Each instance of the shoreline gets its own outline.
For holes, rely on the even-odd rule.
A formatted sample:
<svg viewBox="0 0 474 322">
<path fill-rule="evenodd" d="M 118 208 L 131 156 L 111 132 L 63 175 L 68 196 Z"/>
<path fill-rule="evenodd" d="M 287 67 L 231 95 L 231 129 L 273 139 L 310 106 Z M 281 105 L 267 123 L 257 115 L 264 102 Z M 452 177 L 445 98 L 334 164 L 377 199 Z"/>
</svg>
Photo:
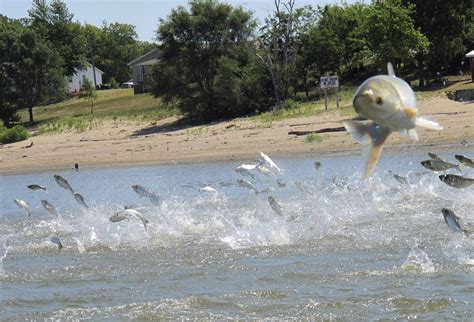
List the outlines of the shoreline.
<svg viewBox="0 0 474 322">
<path fill-rule="evenodd" d="M 79 169 L 86 168 L 121 167 L 221 162 L 241 162 L 255 159 L 260 150 L 274 158 L 283 156 L 325 158 L 332 155 L 345 155 L 361 154 L 363 146 L 353 140 L 347 132 L 334 132 L 315 135 L 314 141 L 308 140 L 306 136 L 289 135 L 288 132 L 296 130 L 308 131 L 341 126 L 341 121 L 350 118 L 339 110 L 333 110 L 317 115 L 274 121 L 271 126 L 263 125 L 251 119 L 241 118 L 223 122 L 197 126 L 178 128 L 172 124 L 176 119 L 172 118 L 159 121 L 153 124 L 135 124 L 125 121 L 104 121 L 100 127 L 79 133 L 67 132 L 58 134 L 34 136 L 27 140 L 0 146 L 0 175 L 26 174 L 35 172 L 72 169 L 75 163 L 79 163 Z M 408 138 L 397 133 L 390 135 L 385 145 L 384 153 L 399 152 L 415 152 L 419 151 L 436 152 L 443 150 L 474 151 L 474 104 L 455 102 L 443 97 L 438 97 L 418 102 L 421 115 L 438 120 L 444 127 L 444 131 L 434 131 L 417 128 L 420 139 L 416 144 Z M 34 146 L 26 148 L 32 141 Z"/>
</svg>

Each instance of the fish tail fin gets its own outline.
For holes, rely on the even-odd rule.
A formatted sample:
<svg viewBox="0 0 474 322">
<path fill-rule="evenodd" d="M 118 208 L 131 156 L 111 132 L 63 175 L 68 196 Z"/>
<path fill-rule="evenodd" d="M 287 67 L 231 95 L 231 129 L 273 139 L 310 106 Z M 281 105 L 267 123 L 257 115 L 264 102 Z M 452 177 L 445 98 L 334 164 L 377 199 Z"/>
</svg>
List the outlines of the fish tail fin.
<svg viewBox="0 0 474 322">
<path fill-rule="evenodd" d="M 370 123 L 354 121 L 344 121 L 343 123 L 347 131 L 351 134 L 353 138 L 364 146 L 364 155 L 366 160 L 365 171 L 365 178 L 369 177 L 375 167 L 382 152 L 384 143 L 391 132 L 389 129 L 375 123 Z"/>
<path fill-rule="evenodd" d="M 30 217 L 31 215 L 30 210 L 26 210 L 28 216 Z"/>
<path fill-rule="evenodd" d="M 433 130 L 443 130 L 443 126 L 442 126 L 438 123 L 432 120 L 427 119 L 422 117 L 417 117 L 415 122 L 416 126 L 417 126 Z"/>
</svg>

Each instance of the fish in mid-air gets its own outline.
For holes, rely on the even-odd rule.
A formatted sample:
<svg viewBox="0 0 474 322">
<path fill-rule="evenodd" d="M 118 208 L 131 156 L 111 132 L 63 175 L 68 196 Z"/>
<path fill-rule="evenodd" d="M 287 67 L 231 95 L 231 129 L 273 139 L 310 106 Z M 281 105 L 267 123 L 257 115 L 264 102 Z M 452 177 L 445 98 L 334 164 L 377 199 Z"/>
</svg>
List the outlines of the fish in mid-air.
<svg viewBox="0 0 474 322">
<path fill-rule="evenodd" d="M 54 215 L 58 215 L 58 213 L 54 206 L 46 200 L 42 199 L 41 201 L 42 205 L 50 214 Z"/>
<path fill-rule="evenodd" d="M 128 221 L 129 217 L 133 217 L 137 218 L 141 220 L 144 227 L 145 231 L 147 230 L 147 226 L 146 225 L 150 222 L 146 219 L 145 219 L 141 213 L 134 209 L 128 208 L 129 209 L 124 209 L 116 213 L 108 219 L 112 222 L 119 222 L 126 219 L 127 219 Z"/>
<path fill-rule="evenodd" d="M 323 164 L 319 161 L 315 161 L 314 163 L 314 167 L 317 171 L 321 166 Z"/>
<path fill-rule="evenodd" d="M 239 179 L 237 180 L 238 184 L 251 190 L 255 192 L 255 194 L 258 194 L 259 192 L 250 181 L 242 179 Z"/>
<path fill-rule="evenodd" d="M 260 163 L 266 165 L 268 168 L 273 169 L 273 168 L 277 170 L 278 173 L 281 173 L 282 171 L 273 161 L 269 156 L 262 152 L 259 152 L 259 159 Z"/>
<path fill-rule="evenodd" d="M 80 193 L 76 192 L 74 192 L 74 194 L 73 194 L 75 199 L 81 206 L 85 208 L 89 208 L 89 207 L 86 203 L 83 197 Z"/>
<path fill-rule="evenodd" d="M 70 185 L 66 179 L 59 175 L 54 174 L 56 175 L 53 176 L 58 185 L 62 188 L 69 191 L 73 194 L 74 194 L 74 190 L 73 189 Z"/>
<path fill-rule="evenodd" d="M 442 210 L 442 214 L 445 221 L 450 228 L 454 231 L 458 232 L 462 232 L 467 235 L 471 233 L 463 228 L 462 227 L 460 223 L 461 219 L 461 218 L 456 215 L 453 211 L 447 208 L 443 208 Z"/>
<path fill-rule="evenodd" d="M 154 205 L 160 205 L 162 201 L 160 196 L 154 192 L 147 188 L 143 186 L 139 185 L 133 185 L 131 186 L 135 193 L 136 193 L 141 197 L 145 197 L 149 199 Z"/>
<path fill-rule="evenodd" d="M 268 196 L 267 200 L 271 207 L 278 215 L 282 216 L 282 209 L 280 205 L 277 202 L 273 196 Z"/>
<path fill-rule="evenodd" d="M 32 185 L 28 185 L 27 188 L 31 190 L 36 191 L 41 190 L 46 191 L 47 189 L 46 187 L 38 184 L 30 184 Z"/>
<path fill-rule="evenodd" d="M 199 188 L 199 191 L 204 192 L 213 193 L 217 193 L 217 190 L 214 188 L 210 186 L 207 186 Z"/>
<path fill-rule="evenodd" d="M 462 155 L 455 155 L 455 158 L 460 162 L 469 167 L 474 168 L 474 161 L 469 158 L 466 157 Z"/>
<path fill-rule="evenodd" d="M 14 202 L 20 207 L 25 210 L 28 216 L 30 216 L 31 215 L 28 203 L 26 201 L 19 199 L 14 199 Z"/>
<path fill-rule="evenodd" d="M 271 175 L 271 170 L 266 167 L 265 165 L 261 164 L 257 166 L 257 170 L 261 173 L 265 175 Z"/>
<path fill-rule="evenodd" d="M 254 175 L 249 171 L 256 169 L 258 165 L 256 164 L 241 164 L 240 166 L 236 167 L 235 171 L 239 173 L 244 176 L 248 176 L 252 178 L 254 178 Z"/>
<path fill-rule="evenodd" d="M 64 247 L 63 246 L 60 240 L 57 236 L 52 236 L 51 238 L 50 236 L 50 241 L 58 246 L 58 250 L 60 250 Z"/>
<path fill-rule="evenodd" d="M 425 160 L 420 162 L 422 166 L 430 170 L 435 171 L 445 171 L 453 168 L 462 173 L 462 170 L 461 170 L 459 165 L 454 164 L 440 160 L 436 159 L 432 159 L 430 160 Z"/>
<path fill-rule="evenodd" d="M 398 132 L 407 135 L 414 141 L 418 141 L 418 136 L 415 127 L 417 126 L 435 130 L 443 130 L 442 126 L 436 122 L 420 117 L 418 113 L 415 94 L 409 85 L 403 80 L 395 76 L 392 64 L 388 63 L 388 75 L 379 75 L 371 77 L 362 83 L 356 92 L 353 101 L 355 111 L 373 122 L 360 121 L 352 120 L 343 122 L 346 129 L 352 136 L 355 140 L 364 145 L 364 154 L 366 158 L 365 171 L 365 178 L 369 177 L 375 167 L 383 149 L 383 145 L 389 135 L 394 132 Z"/>
<path fill-rule="evenodd" d="M 400 183 L 405 184 L 409 184 L 409 182 L 407 178 L 399 175 L 398 174 L 394 174 L 393 176 L 395 180 L 396 180 Z"/>
<path fill-rule="evenodd" d="M 474 184 L 474 179 L 460 176 L 451 174 L 447 174 L 445 175 L 441 175 L 440 174 L 439 179 L 448 185 L 455 188 L 466 188 Z"/>
</svg>

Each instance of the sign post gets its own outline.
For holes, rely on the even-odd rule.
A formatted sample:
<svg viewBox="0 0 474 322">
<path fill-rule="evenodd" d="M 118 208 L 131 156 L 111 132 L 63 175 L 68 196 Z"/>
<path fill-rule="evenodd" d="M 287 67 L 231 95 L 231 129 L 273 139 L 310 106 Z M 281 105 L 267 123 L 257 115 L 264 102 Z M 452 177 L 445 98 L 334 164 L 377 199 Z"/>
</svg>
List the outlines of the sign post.
<svg viewBox="0 0 474 322">
<path fill-rule="evenodd" d="M 321 89 L 324 89 L 325 97 L 325 110 L 327 110 L 327 103 L 328 99 L 327 90 L 329 88 L 336 88 L 336 92 L 337 108 L 339 108 L 339 87 L 338 76 L 328 76 L 324 77 L 321 77 L 320 80 Z"/>
</svg>

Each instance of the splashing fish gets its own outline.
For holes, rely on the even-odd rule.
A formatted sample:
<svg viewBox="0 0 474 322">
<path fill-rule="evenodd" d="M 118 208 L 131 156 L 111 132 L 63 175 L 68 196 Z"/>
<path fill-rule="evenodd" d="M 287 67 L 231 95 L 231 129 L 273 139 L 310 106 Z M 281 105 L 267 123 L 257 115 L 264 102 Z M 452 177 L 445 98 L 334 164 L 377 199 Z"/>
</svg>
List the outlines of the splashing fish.
<svg viewBox="0 0 474 322">
<path fill-rule="evenodd" d="M 150 222 L 146 219 L 145 219 L 141 213 L 134 209 L 129 208 L 120 211 L 111 216 L 109 219 L 112 222 L 119 222 L 130 218 L 128 217 L 133 217 L 137 218 L 141 220 L 144 227 L 145 231 L 147 230 L 147 226 L 146 225 Z"/>
<path fill-rule="evenodd" d="M 54 215 L 58 215 L 57 211 L 53 205 L 46 200 L 42 199 L 41 201 L 42 205 L 50 214 Z"/>
<path fill-rule="evenodd" d="M 278 173 L 281 173 L 282 171 L 273 161 L 269 156 L 262 152 L 259 152 L 259 159 L 260 163 L 265 165 L 270 169 L 276 169 Z"/>
<path fill-rule="evenodd" d="M 83 197 L 80 193 L 76 192 L 75 191 L 74 196 L 75 200 L 83 207 L 85 208 L 89 208 L 85 201 Z"/>
<path fill-rule="evenodd" d="M 46 191 L 47 189 L 46 187 L 38 184 L 30 184 L 32 185 L 28 185 L 27 188 L 31 190 L 36 191 L 41 190 Z"/>
<path fill-rule="evenodd" d="M 74 194 L 74 190 L 73 189 L 70 185 L 66 179 L 59 175 L 54 174 L 56 175 L 53 176 L 58 185 L 62 188 L 69 191 L 73 194 Z"/>
<path fill-rule="evenodd" d="M 407 135 L 414 141 L 418 141 L 418 135 L 415 129 L 416 126 L 422 127 L 434 130 L 443 130 L 442 126 L 435 122 L 418 116 L 418 110 L 416 106 L 416 98 L 414 93 L 410 86 L 403 80 L 395 76 L 393 67 L 389 62 L 388 67 L 388 75 L 377 75 L 366 80 L 357 90 L 353 100 L 353 104 L 356 112 L 366 117 L 374 122 L 370 123 L 359 121 L 344 121 L 343 123 L 347 130 L 355 140 L 364 145 L 364 155 L 366 156 L 365 177 L 369 177 L 375 167 L 383 149 L 383 145 L 389 135 L 393 132 L 398 132 Z"/>
<path fill-rule="evenodd" d="M 58 251 L 62 249 L 63 247 L 63 246 L 60 240 L 57 236 L 51 236 L 50 239 L 50 241 L 58 246 Z"/>
<path fill-rule="evenodd" d="M 154 205 L 160 205 L 162 200 L 161 201 L 161 197 L 158 194 L 143 186 L 139 185 L 133 185 L 131 186 L 135 193 L 136 193 L 141 197 L 145 197 L 149 199 Z"/>
<path fill-rule="evenodd" d="M 268 202 L 273 210 L 279 215 L 282 216 L 282 209 L 280 205 L 277 202 L 273 196 L 268 196 Z"/>
<path fill-rule="evenodd" d="M 31 214 L 30 212 L 28 203 L 26 201 L 19 199 L 14 199 L 14 202 L 20 207 L 25 210 L 28 216 L 32 215 Z"/>
<path fill-rule="evenodd" d="M 456 215 L 453 211 L 447 208 L 443 208 L 442 211 L 441 210 L 444 219 L 447 224 L 453 231 L 458 232 L 462 232 L 465 234 L 469 236 L 470 232 L 462 228 L 461 223 L 460 225 L 461 218 Z"/>
<path fill-rule="evenodd" d="M 474 168 L 474 161 L 469 158 L 466 157 L 462 155 L 455 155 L 455 158 L 460 162 L 469 167 Z"/>
<path fill-rule="evenodd" d="M 462 170 L 461 170 L 459 165 L 454 164 L 447 162 L 444 161 L 440 159 L 430 159 L 432 160 L 428 160 L 422 161 L 420 162 L 422 166 L 430 170 L 435 171 L 445 171 L 453 168 L 462 173 Z"/>
<path fill-rule="evenodd" d="M 456 188 L 466 188 L 474 184 L 474 179 L 460 176 L 451 174 L 446 174 L 448 175 L 440 175 L 439 178 L 441 181 L 450 186 Z"/>
</svg>

